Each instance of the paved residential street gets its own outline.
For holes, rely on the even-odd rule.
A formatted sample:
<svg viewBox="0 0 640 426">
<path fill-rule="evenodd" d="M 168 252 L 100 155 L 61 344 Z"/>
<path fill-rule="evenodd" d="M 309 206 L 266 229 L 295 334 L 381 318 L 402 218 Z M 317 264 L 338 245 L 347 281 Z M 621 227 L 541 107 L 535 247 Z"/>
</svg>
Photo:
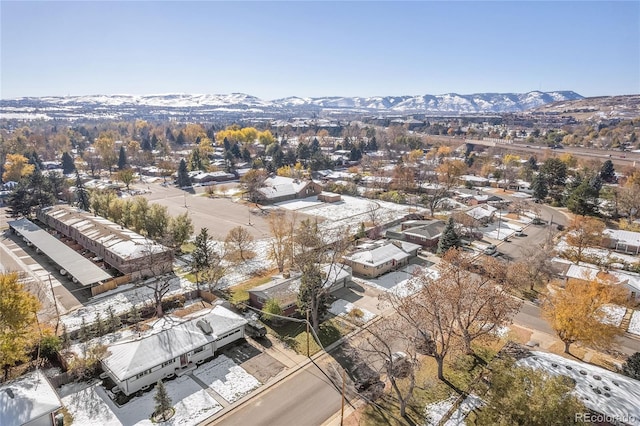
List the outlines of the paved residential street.
<svg viewBox="0 0 640 426">
<path fill-rule="evenodd" d="M 284 425 L 313 426 L 321 425 L 339 411 L 341 406 L 341 392 L 315 363 L 310 363 L 301 369 L 242 405 L 229 413 L 205 424 L 212 425 L 244 425 L 261 426 Z"/>
</svg>

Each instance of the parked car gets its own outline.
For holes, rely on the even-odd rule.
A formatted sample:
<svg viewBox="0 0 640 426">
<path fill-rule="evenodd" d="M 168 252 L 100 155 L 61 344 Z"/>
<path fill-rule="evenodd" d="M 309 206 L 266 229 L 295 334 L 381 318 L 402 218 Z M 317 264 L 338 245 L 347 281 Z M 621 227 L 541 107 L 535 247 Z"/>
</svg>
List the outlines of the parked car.
<svg viewBox="0 0 640 426">
<path fill-rule="evenodd" d="M 492 255 L 496 253 L 497 252 L 497 248 L 495 245 L 492 244 L 488 246 L 482 252 L 487 255 Z"/>
</svg>

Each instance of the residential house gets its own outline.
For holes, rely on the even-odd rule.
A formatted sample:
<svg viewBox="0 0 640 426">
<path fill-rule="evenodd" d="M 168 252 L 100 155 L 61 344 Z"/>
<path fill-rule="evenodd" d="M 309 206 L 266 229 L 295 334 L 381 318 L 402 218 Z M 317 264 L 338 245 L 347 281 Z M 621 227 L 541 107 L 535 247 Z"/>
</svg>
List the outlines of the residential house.
<svg viewBox="0 0 640 426">
<path fill-rule="evenodd" d="M 258 189 L 261 201 L 265 203 L 276 203 L 296 199 L 304 198 L 320 194 L 322 191 L 322 186 L 313 180 L 297 179 L 279 176 L 275 176 L 266 179 L 262 188 Z"/>
<path fill-rule="evenodd" d="M 195 175 L 191 178 L 193 183 L 202 185 L 211 184 L 217 182 L 221 182 L 230 181 L 236 179 L 236 177 L 234 174 L 228 173 L 221 171 L 217 171 L 213 172 L 205 172 L 199 173 Z"/>
<path fill-rule="evenodd" d="M 482 204 L 465 211 L 465 213 L 476 221 L 481 225 L 485 225 L 493 220 L 495 214 L 498 209 L 488 204 Z"/>
<path fill-rule="evenodd" d="M 249 290 L 250 305 L 257 309 L 262 309 L 268 300 L 275 300 L 283 311 L 282 315 L 287 316 L 293 315 L 297 309 L 297 303 L 298 295 L 301 283 L 301 273 L 297 272 L 292 275 L 284 277 L 274 277 L 272 281 Z M 350 267 L 342 264 L 334 264 L 332 265 L 326 265 L 322 268 L 326 281 L 325 286 L 329 287 L 329 292 L 333 292 L 339 289 L 344 288 L 351 279 L 352 275 L 352 271 Z"/>
<path fill-rule="evenodd" d="M 160 275 L 172 271 L 173 267 L 173 254 L 172 250 L 104 218 L 92 214 L 78 208 L 66 205 L 59 205 L 39 210 L 37 216 L 40 221 L 60 233 L 72 239 L 84 248 L 101 257 L 104 262 L 124 274 L 130 274 L 132 280 Z"/>
<path fill-rule="evenodd" d="M 62 408 L 62 404 L 57 394 L 44 374 L 39 370 L 35 370 L 16 379 L 5 383 L 0 386 L 0 426 L 51 426 L 55 425 L 56 413 Z"/>
<path fill-rule="evenodd" d="M 629 300 L 636 303 L 640 301 L 640 274 L 618 270 L 612 270 L 604 271 L 590 265 L 582 265 L 570 264 L 562 277 L 565 283 L 570 281 L 585 282 L 593 280 L 599 280 L 608 283 L 621 285 L 629 291 Z"/>
<path fill-rule="evenodd" d="M 416 244 L 425 247 L 433 247 L 437 246 L 440 237 L 446 225 L 442 220 L 423 220 L 407 221 L 402 223 L 400 232 L 403 241 Z"/>
<path fill-rule="evenodd" d="M 108 346 L 108 356 L 101 361 L 105 377 L 109 377 L 116 385 L 112 392 L 122 392 L 127 395 L 150 388 L 159 380 L 185 374 L 192 371 L 199 365 L 215 355 L 219 349 L 244 337 L 247 320 L 218 304 L 213 308 L 195 313 L 183 318 L 165 316 L 154 325 L 151 333 L 114 343 Z"/>
<path fill-rule="evenodd" d="M 409 260 L 413 255 L 392 242 L 386 241 L 380 244 L 361 245 L 358 250 L 350 255 L 343 258 L 344 262 L 352 268 L 354 273 L 371 278 L 375 278 L 392 270 L 396 270 L 408 264 Z M 412 245 L 416 252 L 420 246 Z"/>
<path fill-rule="evenodd" d="M 326 192 L 321 192 L 318 196 L 318 201 L 322 201 L 328 203 L 332 203 L 341 201 L 341 195 L 336 193 Z"/>
<path fill-rule="evenodd" d="M 604 232 L 604 246 L 622 252 L 638 255 L 640 251 L 640 232 L 636 232 L 625 230 L 606 229 Z"/>
</svg>

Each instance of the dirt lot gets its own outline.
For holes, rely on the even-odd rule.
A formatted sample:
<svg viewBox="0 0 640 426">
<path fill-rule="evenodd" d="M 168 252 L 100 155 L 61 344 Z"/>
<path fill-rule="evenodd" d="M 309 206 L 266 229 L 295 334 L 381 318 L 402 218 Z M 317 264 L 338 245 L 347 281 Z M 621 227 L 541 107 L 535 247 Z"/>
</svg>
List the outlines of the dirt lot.
<svg viewBox="0 0 640 426">
<path fill-rule="evenodd" d="M 166 206 L 171 216 L 176 216 L 188 211 L 194 226 L 194 236 L 204 227 L 208 227 L 210 236 L 216 239 L 223 240 L 229 231 L 236 226 L 242 226 L 249 230 L 255 239 L 268 238 L 270 234 L 266 216 L 255 212 L 256 209 L 250 209 L 248 205 L 242 202 L 235 202 L 227 198 L 209 198 L 199 193 L 190 193 L 172 186 L 163 187 L 160 182 L 141 185 L 135 185 L 141 189 L 152 191 L 143 196 L 151 202 Z"/>
</svg>

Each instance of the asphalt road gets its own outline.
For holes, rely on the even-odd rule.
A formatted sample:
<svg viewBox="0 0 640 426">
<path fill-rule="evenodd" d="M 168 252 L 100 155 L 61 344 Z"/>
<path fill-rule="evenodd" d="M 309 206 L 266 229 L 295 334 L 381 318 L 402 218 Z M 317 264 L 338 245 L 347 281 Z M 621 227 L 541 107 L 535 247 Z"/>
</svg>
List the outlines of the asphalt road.
<svg viewBox="0 0 640 426">
<path fill-rule="evenodd" d="M 263 426 L 282 425 L 317 426 L 322 424 L 336 414 L 341 409 L 341 393 L 333 384 L 320 368 L 312 362 L 305 367 L 247 402 L 242 406 L 208 424 L 213 425 L 240 425 Z"/>
</svg>

